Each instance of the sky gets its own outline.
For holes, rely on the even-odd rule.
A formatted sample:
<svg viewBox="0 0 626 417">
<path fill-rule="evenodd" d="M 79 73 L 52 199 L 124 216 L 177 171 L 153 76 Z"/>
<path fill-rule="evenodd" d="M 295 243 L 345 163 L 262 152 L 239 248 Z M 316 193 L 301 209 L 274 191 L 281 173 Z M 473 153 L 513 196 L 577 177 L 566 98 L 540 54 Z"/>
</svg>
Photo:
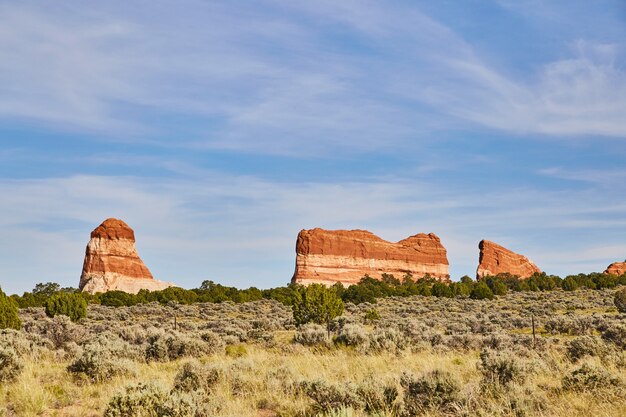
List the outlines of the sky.
<svg viewBox="0 0 626 417">
<path fill-rule="evenodd" d="M 488 238 L 530 258 L 544 271 L 562 276 L 604 270 L 609 263 L 626 259 L 626 3 L 621 0 L 576 1 L 505 0 L 481 1 L 266 0 L 250 1 L 15 1 L 0 0 L 0 285 L 7 293 L 20 293 L 48 281 L 77 287 L 90 231 L 108 217 L 122 218 L 135 230 L 138 252 L 156 278 L 194 289 L 206 278 L 229 286 L 266 288 L 287 285 L 294 271 L 296 234 L 303 228 L 366 229 L 392 242 L 414 234 L 435 232 L 447 248 L 452 280 L 476 273 L 479 240 Z"/>
</svg>

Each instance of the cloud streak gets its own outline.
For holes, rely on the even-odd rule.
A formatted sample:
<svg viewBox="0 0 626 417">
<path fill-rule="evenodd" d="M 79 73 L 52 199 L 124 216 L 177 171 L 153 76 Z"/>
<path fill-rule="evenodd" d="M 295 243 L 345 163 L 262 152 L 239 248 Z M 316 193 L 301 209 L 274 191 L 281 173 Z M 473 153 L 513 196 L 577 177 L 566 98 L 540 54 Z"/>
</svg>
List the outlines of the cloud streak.
<svg viewBox="0 0 626 417">
<path fill-rule="evenodd" d="M 112 2 L 88 10 L 71 3 L 54 9 L 38 3 L 2 4 L 0 16 L 0 75 L 5 81 L 0 91 L 0 117 L 6 120 L 21 120 L 97 134 L 100 140 L 151 140 L 171 145 L 293 155 L 328 154 L 335 148 L 369 152 L 383 148 L 417 147 L 422 140 L 446 130 L 476 125 L 505 132 L 563 137 L 590 135 L 626 137 L 626 73 L 623 67 L 623 45 L 571 39 L 561 59 L 539 61 L 530 76 L 522 78 L 507 70 L 505 61 L 491 62 L 476 44 L 413 5 L 352 2 L 290 3 L 267 2 L 242 13 L 237 5 L 187 1 L 175 10 L 159 2 L 152 11 Z"/>
</svg>

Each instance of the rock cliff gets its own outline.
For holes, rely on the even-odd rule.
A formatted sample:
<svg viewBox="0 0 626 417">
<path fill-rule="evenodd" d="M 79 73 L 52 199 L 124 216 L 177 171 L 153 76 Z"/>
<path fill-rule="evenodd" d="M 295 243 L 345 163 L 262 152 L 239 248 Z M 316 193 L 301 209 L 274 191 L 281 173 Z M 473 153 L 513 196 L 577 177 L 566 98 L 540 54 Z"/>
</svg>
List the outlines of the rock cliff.
<svg viewBox="0 0 626 417">
<path fill-rule="evenodd" d="M 534 263 L 524 256 L 513 252 L 493 242 L 486 240 L 482 240 L 479 244 L 480 253 L 479 258 L 479 264 L 477 270 L 477 279 L 487 276 L 494 276 L 500 274 L 506 273 L 519 276 L 521 278 L 528 278 L 536 272 L 541 274 L 541 271 Z"/>
<path fill-rule="evenodd" d="M 608 274 L 621 275 L 626 274 L 626 262 L 616 262 L 611 264 L 610 264 L 604 272 Z"/>
<path fill-rule="evenodd" d="M 109 218 L 91 232 L 91 238 L 87 246 L 79 288 L 83 291 L 91 293 L 119 290 L 130 293 L 136 293 L 143 288 L 152 291 L 164 289 L 174 285 L 169 283 L 155 280 L 152 275 L 139 256 L 136 250 L 134 231 L 122 220 Z"/>
<path fill-rule="evenodd" d="M 299 284 L 320 283 L 328 285 L 340 282 L 346 286 L 357 283 L 365 274 L 380 280 L 383 273 L 392 274 L 399 279 L 409 272 L 415 279 L 428 274 L 442 281 L 449 281 L 447 253 L 437 236 L 433 234 L 418 234 L 395 243 L 386 241 L 366 230 L 326 230 L 317 228 L 309 230 L 302 230 L 298 236 L 296 246 L 296 266 L 292 281 Z"/>
</svg>

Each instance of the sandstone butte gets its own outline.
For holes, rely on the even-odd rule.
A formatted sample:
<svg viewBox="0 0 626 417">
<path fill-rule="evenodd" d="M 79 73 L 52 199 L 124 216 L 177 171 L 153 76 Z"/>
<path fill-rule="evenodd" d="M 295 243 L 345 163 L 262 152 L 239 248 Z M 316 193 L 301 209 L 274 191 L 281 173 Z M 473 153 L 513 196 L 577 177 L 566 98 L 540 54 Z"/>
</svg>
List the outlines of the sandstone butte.
<svg viewBox="0 0 626 417">
<path fill-rule="evenodd" d="M 418 234 L 395 243 L 384 240 L 370 232 L 365 230 L 327 230 L 316 228 L 309 230 L 301 230 L 298 236 L 296 246 L 296 265 L 292 282 L 302 284 L 318 283 L 330 285 L 340 282 L 346 286 L 358 283 L 365 274 L 380 280 L 383 273 L 392 274 L 399 279 L 409 272 L 416 279 L 427 274 L 443 282 L 449 282 L 449 267 L 446 250 L 435 234 Z"/>
<path fill-rule="evenodd" d="M 480 255 L 479 256 L 479 264 L 477 270 L 477 280 L 487 276 L 493 276 L 506 273 L 524 278 L 528 278 L 535 273 L 541 273 L 541 271 L 534 263 L 524 256 L 513 252 L 493 242 L 486 240 L 482 240 L 479 244 Z"/>
<path fill-rule="evenodd" d="M 119 219 L 109 218 L 91 232 L 91 238 L 87 246 L 79 288 L 83 291 L 91 293 L 102 292 L 117 290 L 135 294 L 142 289 L 153 291 L 164 289 L 174 285 L 169 283 L 155 280 L 149 270 L 140 258 L 135 247 L 135 239 L 134 232 L 126 223 Z"/>
<path fill-rule="evenodd" d="M 621 275 L 626 274 L 626 262 L 617 262 L 610 264 L 604 272 L 604 273 L 608 274 Z"/>
</svg>

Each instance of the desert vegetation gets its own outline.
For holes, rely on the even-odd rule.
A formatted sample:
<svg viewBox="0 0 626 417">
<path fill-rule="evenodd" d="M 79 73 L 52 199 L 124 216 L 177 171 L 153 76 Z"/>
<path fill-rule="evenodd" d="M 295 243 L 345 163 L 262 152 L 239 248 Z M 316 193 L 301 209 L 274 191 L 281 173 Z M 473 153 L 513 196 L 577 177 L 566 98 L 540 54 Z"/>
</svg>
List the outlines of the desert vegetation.
<svg viewBox="0 0 626 417">
<path fill-rule="evenodd" d="M 430 294 L 412 295 L 383 294 L 413 285 L 427 288 L 427 283 L 371 282 L 366 277 L 360 290 L 312 287 L 309 291 L 294 286 L 278 290 L 284 300 L 260 297 L 254 301 L 190 302 L 156 300 L 113 307 L 96 303 L 107 294 L 90 298 L 85 317 L 69 317 L 82 309 L 83 298 L 56 296 L 63 289 L 45 284 L 31 296 L 40 298 L 42 306 L 19 309 L 19 324 L 11 314 L 17 311 L 18 297 L 0 297 L 0 310 L 12 317 L 0 334 L 0 416 L 283 416 L 287 417 L 376 416 L 621 416 L 626 414 L 626 316 L 623 312 L 624 287 L 591 289 L 587 284 L 569 292 L 560 287 L 564 279 L 536 291 L 516 291 L 507 279 L 485 280 L 480 291 L 490 290 L 492 297 L 471 297 L 478 284 L 468 279 L 445 290 L 430 282 Z M 344 295 L 366 293 L 380 291 L 371 303 L 366 296 L 353 303 Z"/>
</svg>

